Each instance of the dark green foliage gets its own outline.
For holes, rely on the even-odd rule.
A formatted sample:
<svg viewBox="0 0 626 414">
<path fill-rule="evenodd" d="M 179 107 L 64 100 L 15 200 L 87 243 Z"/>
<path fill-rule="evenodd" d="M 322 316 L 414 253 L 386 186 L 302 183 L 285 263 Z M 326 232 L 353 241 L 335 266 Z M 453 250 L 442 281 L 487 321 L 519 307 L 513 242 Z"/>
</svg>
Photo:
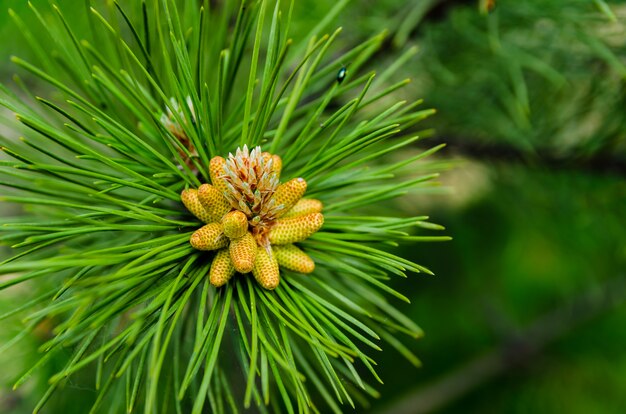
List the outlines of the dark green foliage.
<svg viewBox="0 0 626 414">
<path fill-rule="evenodd" d="M 492 15 L 482 16 L 470 7 L 452 8 L 444 21 L 426 24 L 422 29 L 421 45 L 424 53 L 416 70 L 419 91 L 428 95 L 433 104 L 445 112 L 437 120 L 438 132 L 461 144 L 466 137 L 504 152 L 510 148 L 532 159 L 536 152 L 557 159 L 587 159 L 600 156 L 624 161 L 624 120 L 621 110 L 626 101 L 622 84 L 626 73 L 620 25 L 614 22 L 598 7 L 599 1 L 573 1 L 569 2 L 536 0 L 523 3 L 498 1 L 499 6 Z"/>
</svg>

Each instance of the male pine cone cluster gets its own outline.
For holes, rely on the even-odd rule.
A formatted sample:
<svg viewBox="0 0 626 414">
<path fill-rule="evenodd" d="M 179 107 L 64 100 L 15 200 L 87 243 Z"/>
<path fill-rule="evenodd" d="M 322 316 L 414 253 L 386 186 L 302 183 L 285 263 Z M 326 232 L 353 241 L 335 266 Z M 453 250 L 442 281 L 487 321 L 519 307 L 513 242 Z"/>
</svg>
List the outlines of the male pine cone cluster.
<svg viewBox="0 0 626 414">
<path fill-rule="evenodd" d="M 266 289 L 275 289 L 280 281 L 279 266 L 301 273 L 311 273 L 315 266 L 313 260 L 294 243 L 304 240 L 320 229 L 323 223 L 322 204 L 319 200 L 302 198 L 306 190 L 306 181 L 300 177 L 279 184 L 282 162 L 279 156 L 263 152 L 258 146 L 251 151 L 245 146 L 227 159 L 217 156 L 211 159 L 209 169 L 212 184 L 203 184 L 197 189 L 185 189 L 181 195 L 182 202 L 189 211 L 206 224 L 191 235 L 190 243 L 195 249 L 206 251 L 217 250 L 210 269 L 210 283 L 217 287 L 223 286 L 237 272 L 244 274 L 251 272 L 259 284 Z"/>
</svg>

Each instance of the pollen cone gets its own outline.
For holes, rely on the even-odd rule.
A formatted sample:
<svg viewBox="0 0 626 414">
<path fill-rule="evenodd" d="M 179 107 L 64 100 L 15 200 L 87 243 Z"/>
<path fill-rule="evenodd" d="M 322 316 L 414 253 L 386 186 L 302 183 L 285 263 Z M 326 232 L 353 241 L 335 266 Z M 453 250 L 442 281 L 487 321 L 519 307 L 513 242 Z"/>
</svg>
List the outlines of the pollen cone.
<svg viewBox="0 0 626 414">
<path fill-rule="evenodd" d="M 291 209 L 282 215 L 283 218 L 289 218 L 293 217 L 300 216 L 312 213 L 318 213 L 322 211 L 323 206 L 321 201 L 314 199 L 300 199 Z"/>
<path fill-rule="evenodd" d="M 252 271 L 253 275 L 259 284 L 265 289 L 272 290 L 276 288 L 280 281 L 279 268 L 278 263 L 274 254 L 270 255 L 264 247 L 258 246 L 255 264 Z"/>
<path fill-rule="evenodd" d="M 181 199 L 186 208 L 195 216 L 203 222 L 208 223 L 215 221 L 209 211 L 206 210 L 199 200 L 198 190 L 194 189 L 187 189 L 182 191 L 181 195 Z"/>
<path fill-rule="evenodd" d="M 227 189 L 225 181 L 221 178 L 224 174 L 224 168 L 226 161 L 223 157 L 219 156 L 215 156 L 210 161 L 209 170 L 211 181 L 214 186 L 222 195 Z"/>
<path fill-rule="evenodd" d="M 247 233 L 248 227 L 248 221 L 247 217 L 242 211 L 235 210 L 228 213 L 223 217 L 222 222 L 224 228 L 224 232 L 227 237 L 231 239 L 238 239 L 242 237 Z"/>
<path fill-rule="evenodd" d="M 207 184 L 202 184 L 198 190 L 198 199 L 211 218 L 211 222 L 217 222 L 221 221 L 222 217 L 231 210 L 231 206 L 227 200 L 214 185 Z"/>
<path fill-rule="evenodd" d="M 217 253 L 213 260 L 210 270 L 210 282 L 213 286 L 218 287 L 222 286 L 227 283 L 230 278 L 234 275 L 235 269 L 231 261 L 228 249 L 220 249 Z"/>
<path fill-rule="evenodd" d="M 278 186 L 273 196 L 273 200 L 277 206 L 282 204 L 285 207 L 278 212 L 277 217 L 284 215 L 288 211 L 299 201 L 305 192 L 307 186 L 306 181 L 302 178 L 295 178 Z"/>
<path fill-rule="evenodd" d="M 223 232 L 223 226 L 219 223 L 211 223 L 202 227 L 194 232 L 191 237 L 190 242 L 193 247 L 199 250 L 215 250 L 228 246 L 228 239 Z"/>
<path fill-rule="evenodd" d="M 324 221 L 323 215 L 320 213 L 313 213 L 296 217 L 277 220 L 276 222 L 269 232 L 269 240 L 271 244 L 280 245 L 289 244 L 304 240 L 320 229 Z"/>
<path fill-rule="evenodd" d="M 313 272 L 315 265 L 314 261 L 304 252 L 299 248 L 292 244 L 281 246 L 274 246 L 272 250 L 280 266 L 300 273 L 309 273 Z"/>
<path fill-rule="evenodd" d="M 280 177 L 281 172 L 282 168 L 282 161 L 281 157 L 277 155 L 273 155 L 267 152 L 263 152 L 262 155 L 265 163 L 268 163 L 271 158 L 272 162 L 272 166 L 271 171 L 275 173 L 276 175 L 276 179 L 279 179 Z"/>
<path fill-rule="evenodd" d="M 255 238 L 248 231 L 244 236 L 238 239 L 231 240 L 229 247 L 230 257 L 235 269 L 241 273 L 248 273 L 253 270 L 257 253 L 257 244 Z"/>
</svg>

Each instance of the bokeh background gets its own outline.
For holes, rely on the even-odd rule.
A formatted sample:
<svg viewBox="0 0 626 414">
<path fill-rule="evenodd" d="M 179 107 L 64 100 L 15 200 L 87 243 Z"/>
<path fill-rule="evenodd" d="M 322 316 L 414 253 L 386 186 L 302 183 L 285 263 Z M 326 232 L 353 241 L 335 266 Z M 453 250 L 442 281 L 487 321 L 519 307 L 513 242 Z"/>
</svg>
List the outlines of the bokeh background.
<svg viewBox="0 0 626 414">
<path fill-rule="evenodd" d="M 419 143 L 420 148 L 448 143 L 431 165 L 449 167 L 441 177 L 442 187 L 402 199 L 393 207 L 411 214 L 427 214 L 455 239 L 451 242 L 405 246 L 405 254 L 434 271 L 436 276 L 414 276 L 396 285 L 411 298 L 412 305 L 399 305 L 427 334 L 409 347 L 424 361 L 421 369 L 414 369 L 393 350 L 377 356 L 384 385 L 379 388 L 383 396 L 368 409 L 377 413 L 626 413 L 626 4 L 617 1 L 583 0 L 497 0 L 491 13 L 484 13 L 483 2 L 443 0 L 354 0 L 335 21 L 345 29 L 339 42 L 347 47 L 387 29 L 388 41 L 371 66 L 392 65 L 403 52 L 417 46 L 419 53 L 403 62 L 400 77 L 412 78 L 412 84 L 398 94 L 409 99 L 424 98 L 427 105 L 438 110 L 425 124 L 436 132 Z M 53 365 L 33 374 L 33 379 L 15 393 L 9 390 L 13 380 L 36 360 L 36 348 L 48 333 L 44 326 L 37 334 L 20 339 L 19 346 L 2 349 L 0 376 L 0 413 L 26 413 L 45 389 L 45 377 L 59 368 Z M 27 45 L 5 11 L 9 7 L 26 16 L 26 1 L 3 0 L 0 5 L 0 72 L 2 83 L 9 83 L 16 69 L 8 60 L 11 54 L 29 57 Z M 80 406 L 94 397 L 93 386 L 79 377 L 49 403 L 47 412 L 82 412 Z M 324 0 L 297 0 L 292 37 L 305 34 L 336 1 Z M 20 289 L 13 289 L 10 295 L 0 295 L 0 314 L 20 305 Z M 16 322 L 0 321 L 0 343 L 5 342 L 20 331 Z M 82 1 L 58 0 L 66 12 L 84 5 Z M 3 204 L 0 214 L 11 214 L 10 206 Z M 11 131 L 0 126 L 0 134 L 11 135 Z M 0 120 L 11 116 L 2 112 Z"/>
</svg>

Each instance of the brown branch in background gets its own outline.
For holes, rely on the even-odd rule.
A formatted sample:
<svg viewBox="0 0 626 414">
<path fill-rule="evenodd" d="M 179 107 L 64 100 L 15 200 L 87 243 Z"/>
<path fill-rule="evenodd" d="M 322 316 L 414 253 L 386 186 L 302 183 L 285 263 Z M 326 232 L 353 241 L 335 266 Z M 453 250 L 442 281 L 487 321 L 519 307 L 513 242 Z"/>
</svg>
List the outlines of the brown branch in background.
<svg viewBox="0 0 626 414">
<path fill-rule="evenodd" d="M 467 156 L 481 161 L 510 162 L 524 163 L 528 165 L 557 170 L 577 170 L 622 176 L 626 176 L 626 158 L 620 158 L 613 154 L 595 153 L 590 157 L 559 155 L 545 150 L 537 149 L 535 153 L 526 152 L 509 145 L 497 143 L 482 143 L 470 138 L 446 135 L 428 139 L 428 145 L 447 144 L 447 153 Z"/>
<path fill-rule="evenodd" d="M 548 345 L 582 324 L 626 302 L 626 277 L 619 277 L 595 288 L 591 289 L 544 316 L 510 340 L 503 343 L 498 347 L 477 358 L 437 381 L 428 385 L 419 387 L 410 392 L 404 397 L 378 411 L 381 414 L 420 414 L 431 413 L 457 400 L 483 384 L 498 377 L 513 368 L 528 364 Z"/>
</svg>

